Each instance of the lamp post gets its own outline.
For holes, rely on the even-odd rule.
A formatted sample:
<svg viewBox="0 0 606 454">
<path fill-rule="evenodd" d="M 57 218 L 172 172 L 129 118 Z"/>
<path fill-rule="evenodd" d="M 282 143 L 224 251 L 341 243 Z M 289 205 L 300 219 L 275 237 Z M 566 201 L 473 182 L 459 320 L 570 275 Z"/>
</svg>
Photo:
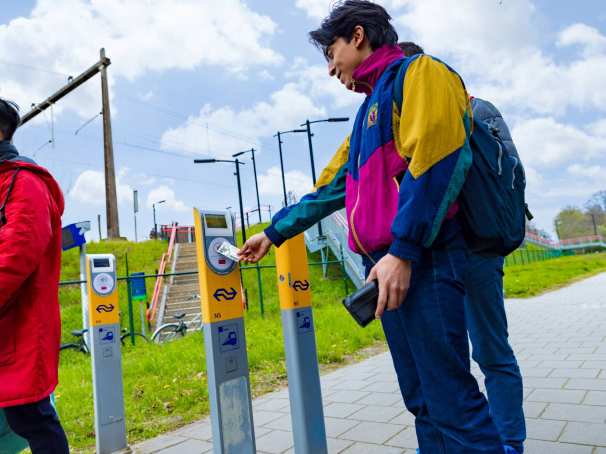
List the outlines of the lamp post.
<svg viewBox="0 0 606 454">
<path fill-rule="evenodd" d="M 285 181 L 285 175 L 283 162 L 282 143 L 281 136 L 285 134 L 292 133 L 303 133 L 308 131 L 304 129 L 294 129 L 287 131 L 279 131 L 273 136 L 278 138 L 279 152 L 281 172 L 283 192 L 283 202 L 284 206 L 288 205 L 287 199 L 287 195 Z"/>
<path fill-rule="evenodd" d="M 312 180 L 315 187 L 316 184 L 316 179 L 315 164 L 313 150 L 312 139 L 313 135 L 311 131 L 311 124 L 325 122 L 331 122 L 329 123 L 338 122 L 345 122 L 349 121 L 349 117 L 332 117 L 326 119 L 310 121 L 309 119 L 305 120 L 307 121 L 299 126 L 306 126 L 305 132 L 307 132 L 309 149 L 311 166 L 312 174 Z"/>
<path fill-rule="evenodd" d="M 159 201 L 152 203 L 153 214 L 154 228 L 154 233 L 155 239 L 158 239 L 158 233 L 156 217 L 156 210 L 155 206 L 166 202 L 166 200 L 163 200 Z"/>
<path fill-rule="evenodd" d="M 315 186 L 317 181 L 316 177 L 315 164 L 313 149 L 312 139 L 313 135 L 311 131 L 311 124 L 318 123 L 327 122 L 331 123 L 338 122 L 348 122 L 350 117 L 331 117 L 326 119 L 310 121 L 308 118 L 305 123 L 304 123 L 299 126 L 305 126 L 307 134 L 310 157 L 310 161 L 312 174 L 312 181 L 315 188 Z M 318 222 L 318 236 L 323 237 L 322 225 L 321 222 Z"/>
<path fill-rule="evenodd" d="M 259 216 L 259 223 L 263 222 L 262 221 L 261 216 L 260 201 L 258 185 L 256 165 L 255 156 L 255 148 L 250 148 L 252 149 L 242 151 L 232 155 L 235 158 L 249 152 L 252 154 L 252 158 L 254 178 L 255 183 L 256 195 L 257 205 Z"/>
<path fill-rule="evenodd" d="M 195 159 L 193 163 L 199 164 L 223 162 L 234 163 L 236 168 L 236 174 L 239 204 L 239 208 L 240 212 L 242 243 L 244 244 L 246 241 L 246 233 L 244 217 L 244 213 L 242 195 L 240 175 L 240 166 L 245 164 L 237 159 L 233 160 L 209 159 Z"/>
</svg>

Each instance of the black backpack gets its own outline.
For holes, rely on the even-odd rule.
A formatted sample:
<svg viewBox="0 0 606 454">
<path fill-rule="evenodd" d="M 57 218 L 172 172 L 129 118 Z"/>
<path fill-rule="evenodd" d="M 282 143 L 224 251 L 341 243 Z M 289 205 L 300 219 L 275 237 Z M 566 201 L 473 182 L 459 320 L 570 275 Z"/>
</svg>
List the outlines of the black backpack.
<svg viewBox="0 0 606 454">
<path fill-rule="evenodd" d="M 530 220 L 532 216 L 525 202 L 525 190 L 526 182 L 523 166 L 500 113 L 491 103 L 474 97 L 472 101 L 473 119 L 473 131 L 470 138 L 470 144 L 472 151 L 472 164 L 466 175 L 466 179 L 458 198 L 460 205 L 459 219 L 462 225 L 464 235 L 470 251 L 477 254 L 505 256 L 518 248 L 525 238 L 525 216 Z M 401 65 L 394 82 L 393 100 L 401 113 L 403 100 L 403 90 L 406 62 Z M 511 142 L 507 147 L 505 141 Z"/>
</svg>

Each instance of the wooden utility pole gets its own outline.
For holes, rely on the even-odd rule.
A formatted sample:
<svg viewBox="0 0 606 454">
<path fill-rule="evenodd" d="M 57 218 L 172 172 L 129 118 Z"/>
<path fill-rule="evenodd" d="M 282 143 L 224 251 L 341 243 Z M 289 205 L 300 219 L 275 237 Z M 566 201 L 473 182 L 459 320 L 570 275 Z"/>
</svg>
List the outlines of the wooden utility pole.
<svg viewBox="0 0 606 454">
<path fill-rule="evenodd" d="M 101 76 L 103 125 L 104 129 L 104 154 L 105 170 L 106 204 L 107 234 L 108 238 L 115 239 L 120 237 L 117 204 L 115 173 L 112 138 L 109 98 L 107 79 L 107 68 L 111 63 L 110 59 L 105 56 L 105 49 L 100 49 L 100 60 L 77 77 L 69 79 L 68 83 L 45 100 L 33 106 L 30 112 L 24 115 L 21 120 L 21 126 L 25 124 L 91 78 L 99 72 Z"/>
<path fill-rule="evenodd" d="M 104 157 L 105 179 L 106 205 L 106 211 L 107 233 L 109 239 L 116 239 L 120 238 L 116 185 L 111 123 L 110 105 L 107 78 L 107 66 L 100 67 L 102 95 L 103 129 L 104 135 Z M 105 48 L 100 49 L 100 56 L 101 60 L 105 60 Z"/>
</svg>

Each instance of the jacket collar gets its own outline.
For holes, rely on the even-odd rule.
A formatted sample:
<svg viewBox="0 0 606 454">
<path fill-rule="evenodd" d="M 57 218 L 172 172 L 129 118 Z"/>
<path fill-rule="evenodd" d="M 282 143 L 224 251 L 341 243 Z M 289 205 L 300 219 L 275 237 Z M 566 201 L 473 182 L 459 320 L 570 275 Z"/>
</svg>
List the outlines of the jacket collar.
<svg viewBox="0 0 606 454">
<path fill-rule="evenodd" d="M 7 140 L 2 140 L 4 141 L 0 141 L 0 161 L 11 160 L 19 156 L 16 148 L 11 142 Z"/>
<path fill-rule="evenodd" d="M 404 57 L 403 53 L 398 46 L 385 45 L 377 49 L 362 62 L 354 71 L 352 75 L 354 83 L 353 88 L 354 91 L 370 95 L 375 85 L 387 67 L 396 60 Z"/>
</svg>

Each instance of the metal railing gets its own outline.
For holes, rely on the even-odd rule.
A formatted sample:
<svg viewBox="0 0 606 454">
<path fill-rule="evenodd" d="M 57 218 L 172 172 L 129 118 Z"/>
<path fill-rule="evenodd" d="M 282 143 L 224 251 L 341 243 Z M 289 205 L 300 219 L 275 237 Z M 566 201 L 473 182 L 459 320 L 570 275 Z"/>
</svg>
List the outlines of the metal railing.
<svg viewBox="0 0 606 454">
<path fill-rule="evenodd" d="M 174 223 L 171 233 L 167 252 L 163 253 L 158 271 L 158 276 L 155 283 L 154 290 L 150 306 L 146 313 L 146 317 L 149 323 L 152 323 L 156 316 L 158 304 L 163 283 L 167 263 L 169 263 L 171 259 L 175 243 L 177 227 Z"/>
</svg>

